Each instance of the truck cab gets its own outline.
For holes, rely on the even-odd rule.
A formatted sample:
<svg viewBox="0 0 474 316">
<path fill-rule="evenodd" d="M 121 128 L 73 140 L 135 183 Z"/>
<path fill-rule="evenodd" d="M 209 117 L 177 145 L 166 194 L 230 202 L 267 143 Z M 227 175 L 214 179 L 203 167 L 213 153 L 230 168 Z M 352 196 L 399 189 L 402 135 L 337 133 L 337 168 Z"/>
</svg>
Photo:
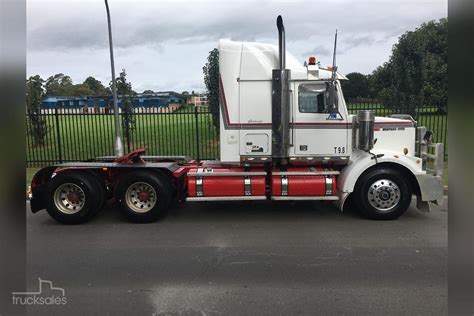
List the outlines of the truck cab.
<svg viewBox="0 0 474 316">
<path fill-rule="evenodd" d="M 221 162 L 236 163 L 242 161 L 268 161 L 272 156 L 272 70 L 278 67 L 278 46 L 269 44 L 231 41 L 222 39 L 219 43 L 219 57 L 221 105 L 220 135 L 221 139 Z M 326 82 L 332 74 L 329 70 L 319 69 L 319 65 L 304 66 L 287 52 L 287 64 L 291 71 L 289 115 L 289 158 L 343 157 L 347 156 L 348 140 L 347 126 L 351 125 L 345 105 L 341 104 L 339 116 L 328 120 Z M 330 135 L 333 142 L 320 142 Z M 345 79 L 343 75 L 338 74 L 338 79 Z M 340 100 L 344 100 L 339 88 Z M 334 147 L 341 148 L 335 152 Z"/>
<path fill-rule="evenodd" d="M 272 103 L 273 90 L 272 85 L 272 70 L 278 67 L 278 46 L 269 44 L 231 41 L 222 39 L 219 43 L 220 90 L 221 96 L 220 127 L 221 163 L 257 162 L 268 161 L 272 158 L 272 113 L 275 109 Z M 340 82 L 347 79 L 344 75 L 336 73 L 337 109 L 332 110 L 329 103 L 329 84 L 331 80 L 332 70 L 323 68 L 314 60 L 305 65 L 286 51 L 287 66 L 291 73 L 289 84 L 288 160 L 295 162 L 318 162 L 344 164 L 349 163 L 353 150 L 357 145 L 356 116 L 348 113 Z M 374 124 L 376 141 L 374 150 L 392 151 L 404 155 L 405 148 L 413 156 L 415 149 L 415 124 L 411 118 L 404 119 L 376 117 Z"/>
</svg>

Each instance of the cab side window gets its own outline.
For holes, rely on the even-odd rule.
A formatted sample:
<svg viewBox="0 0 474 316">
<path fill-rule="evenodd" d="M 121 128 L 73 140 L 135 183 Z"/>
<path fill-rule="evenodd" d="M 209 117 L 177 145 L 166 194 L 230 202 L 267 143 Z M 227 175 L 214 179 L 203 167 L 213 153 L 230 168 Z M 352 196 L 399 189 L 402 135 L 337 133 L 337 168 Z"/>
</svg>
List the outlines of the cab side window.
<svg viewBox="0 0 474 316">
<path fill-rule="evenodd" d="M 325 100 L 325 85 L 309 84 L 300 84 L 298 88 L 298 104 L 299 112 L 304 113 L 328 113 Z"/>
</svg>

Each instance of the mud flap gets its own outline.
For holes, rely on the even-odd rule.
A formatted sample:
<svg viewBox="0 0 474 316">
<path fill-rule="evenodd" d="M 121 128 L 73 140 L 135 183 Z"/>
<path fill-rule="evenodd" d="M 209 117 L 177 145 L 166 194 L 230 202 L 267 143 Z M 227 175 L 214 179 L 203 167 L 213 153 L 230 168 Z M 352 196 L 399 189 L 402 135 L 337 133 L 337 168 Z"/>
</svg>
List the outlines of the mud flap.
<svg viewBox="0 0 474 316">
<path fill-rule="evenodd" d="M 431 207 L 432 207 L 428 201 L 422 201 L 422 200 L 421 196 L 417 196 L 417 201 L 416 205 L 418 209 L 422 212 L 426 213 L 431 212 Z"/>
<path fill-rule="evenodd" d="M 45 208 L 44 193 L 46 189 L 47 184 L 55 170 L 56 170 L 56 166 L 49 166 L 51 167 L 46 167 L 39 170 L 34 176 L 32 180 L 31 187 L 32 189 L 30 203 L 31 212 L 35 213 Z"/>
</svg>

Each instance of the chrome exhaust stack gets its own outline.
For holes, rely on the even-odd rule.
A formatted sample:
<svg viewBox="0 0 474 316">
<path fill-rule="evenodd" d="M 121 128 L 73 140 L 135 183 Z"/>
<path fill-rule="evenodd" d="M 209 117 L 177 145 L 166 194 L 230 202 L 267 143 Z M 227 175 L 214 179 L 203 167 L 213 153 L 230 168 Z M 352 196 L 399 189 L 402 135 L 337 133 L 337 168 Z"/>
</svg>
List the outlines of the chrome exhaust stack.
<svg viewBox="0 0 474 316">
<path fill-rule="evenodd" d="M 290 87 L 289 82 L 291 78 L 291 71 L 286 67 L 285 31 L 282 18 L 279 14 L 276 22 L 279 34 L 279 68 L 272 71 L 272 160 L 277 163 L 285 166 L 288 162 L 288 153 L 290 142 L 289 128 L 290 118 Z"/>
<path fill-rule="evenodd" d="M 286 45 L 285 36 L 285 31 L 282 18 L 280 15 L 277 18 L 277 26 L 279 34 L 279 69 L 283 69 L 282 70 L 286 68 L 286 50 L 285 43 Z"/>
</svg>

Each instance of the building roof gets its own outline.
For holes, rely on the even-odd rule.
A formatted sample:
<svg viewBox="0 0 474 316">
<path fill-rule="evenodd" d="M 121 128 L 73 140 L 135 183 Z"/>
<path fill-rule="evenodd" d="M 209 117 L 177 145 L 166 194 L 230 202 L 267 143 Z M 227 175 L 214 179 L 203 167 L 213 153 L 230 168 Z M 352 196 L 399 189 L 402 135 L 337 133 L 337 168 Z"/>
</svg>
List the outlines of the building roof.
<svg viewBox="0 0 474 316">
<path fill-rule="evenodd" d="M 79 100 L 94 99 L 109 99 L 113 97 L 112 95 L 102 95 L 98 96 L 48 96 L 42 100 L 48 102 L 69 101 Z M 182 94 L 172 91 L 163 91 L 161 92 L 156 92 L 152 94 L 148 94 L 139 93 L 132 96 L 134 97 L 140 98 L 155 97 L 176 97 L 185 98 Z M 118 95 L 118 99 L 122 97 L 122 95 Z"/>
</svg>

